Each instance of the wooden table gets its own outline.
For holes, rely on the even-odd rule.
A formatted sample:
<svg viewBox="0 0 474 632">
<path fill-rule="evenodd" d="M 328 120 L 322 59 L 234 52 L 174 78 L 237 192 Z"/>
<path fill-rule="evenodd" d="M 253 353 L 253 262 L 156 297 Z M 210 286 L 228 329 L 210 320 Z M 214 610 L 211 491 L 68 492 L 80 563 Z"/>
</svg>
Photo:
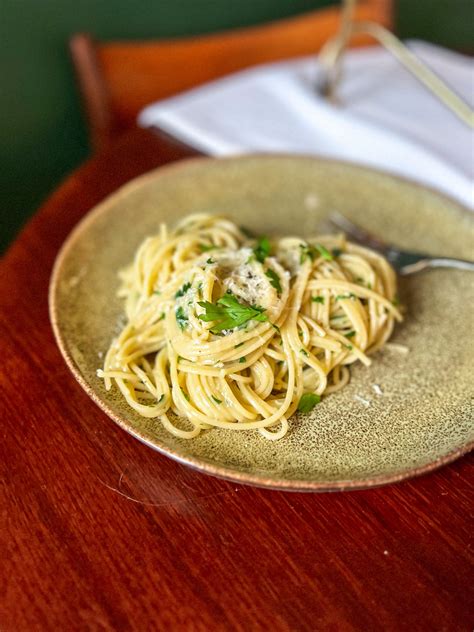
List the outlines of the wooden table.
<svg viewBox="0 0 474 632">
<path fill-rule="evenodd" d="M 282 493 L 241 486 L 196 473 L 154 452 L 123 432 L 94 405 L 68 372 L 53 339 L 47 312 L 48 281 L 55 254 L 72 227 L 93 205 L 124 182 L 149 169 L 185 155 L 184 149 L 148 132 L 135 130 L 71 175 L 50 198 L 17 239 L 0 264 L 1 378 L 0 400 L 1 424 L 0 460 L 1 476 L 0 630 L 4 631 L 57 630 L 332 630 L 437 631 L 472 630 L 473 618 L 473 559 L 470 540 L 472 455 L 431 474 L 402 484 L 367 491 L 327 494 Z"/>
</svg>

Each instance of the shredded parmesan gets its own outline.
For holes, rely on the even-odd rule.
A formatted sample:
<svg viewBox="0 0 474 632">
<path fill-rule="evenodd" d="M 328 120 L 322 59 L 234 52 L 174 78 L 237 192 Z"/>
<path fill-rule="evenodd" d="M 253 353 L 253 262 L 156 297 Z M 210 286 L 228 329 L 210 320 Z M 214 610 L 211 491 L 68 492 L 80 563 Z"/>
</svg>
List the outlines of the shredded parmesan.
<svg viewBox="0 0 474 632">
<path fill-rule="evenodd" d="M 370 405 L 370 400 L 368 400 L 356 394 L 355 396 L 354 394 L 354 399 L 358 401 L 364 405 L 364 406 L 369 407 Z"/>
</svg>

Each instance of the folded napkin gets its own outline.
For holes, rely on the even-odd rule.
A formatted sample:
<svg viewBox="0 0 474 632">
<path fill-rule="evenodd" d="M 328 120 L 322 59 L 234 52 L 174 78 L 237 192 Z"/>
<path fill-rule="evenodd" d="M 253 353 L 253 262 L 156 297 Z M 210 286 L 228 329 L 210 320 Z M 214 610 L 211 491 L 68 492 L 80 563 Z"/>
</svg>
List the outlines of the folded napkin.
<svg viewBox="0 0 474 632">
<path fill-rule="evenodd" d="M 317 94 L 315 89 L 320 71 L 316 58 L 302 58 L 255 67 L 148 106 L 140 113 L 138 121 L 142 127 L 158 127 L 210 155 L 225 156 L 253 152 L 289 152 L 320 155 L 364 164 L 413 179 L 442 191 L 472 208 L 474 201 L 474 136 L 472 131 L 418 82 L 390 53 L 379 47 L 351 50 L 346 57 L 344 76 L 339 92 L 341 105 L 331 105 Z M 421 42 L 409 42 L 410 48 L 472 106 L 474 99 L 474 70 L 470 58 Z"/>
</svg>

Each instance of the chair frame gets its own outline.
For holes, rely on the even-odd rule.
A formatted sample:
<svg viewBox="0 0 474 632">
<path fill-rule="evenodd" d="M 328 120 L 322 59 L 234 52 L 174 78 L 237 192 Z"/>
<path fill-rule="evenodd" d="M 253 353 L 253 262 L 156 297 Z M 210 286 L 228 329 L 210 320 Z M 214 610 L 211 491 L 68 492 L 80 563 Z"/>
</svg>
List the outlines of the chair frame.
<svg viewBox="0 0 474 632">
<path fill-rule="evenodd" d="M 340 20 L 340 7 L 335 6 L 256 26 L 219 32 L 203 36 L 140 42 L 98 42 L 88 33 L 77 33 L 70 39 L 70 50 L 88 126 L 90 142 L 94 151 L 102 150 L 120 134 L 134 125 L 138 112 L 150 102 L 165 98 L 205 82 L 258 64 L 317 53 L 328 38 L 336 33 Z M 392 0 L 360 0 L 355 10 L 355 20 L 372 20 L 389 28 L 393 27 Z M 358 45 L 370 43 L 370 38 L 360 37 L 351 44 Z M 151 77 L 161 76 L 164 80 L 149 86 Z M 137 80 L 136 85 L 128 85 L 128 76 Z"/>
</svg>

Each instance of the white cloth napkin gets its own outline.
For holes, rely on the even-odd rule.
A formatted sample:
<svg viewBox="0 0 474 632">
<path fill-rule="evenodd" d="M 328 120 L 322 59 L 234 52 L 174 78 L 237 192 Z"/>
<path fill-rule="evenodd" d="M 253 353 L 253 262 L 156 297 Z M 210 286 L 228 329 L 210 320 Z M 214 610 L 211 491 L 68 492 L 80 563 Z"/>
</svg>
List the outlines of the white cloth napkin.
<svg viewBox="0 0 474 632">
<path fill-rule="evenodd" d="M 390 53 L 379 47 L 351 50 L 346 57 L 344 78 L 339 93 L 342 104 L 338 107 L 330 104 L 316 94 L 315 87 L 320 70 L 314 57 L 304 58 L 265 65 L 231 75 L 175 97 L 152 104 L 140 113 L 138 121 L 143 128 L 156 126 L 210 155 L 225 156 L 253 152 L 293 152 L 326 156 L 368 165 L 413 179 L 442 191 L 471 207 L 474 203 L 474 136 L 472 131 L 418 82 Z M 409 42 L 410 48 L 472 106 L 474 102 L 474 68 L 470 58 L 421 42 Z"/>
</svg>

